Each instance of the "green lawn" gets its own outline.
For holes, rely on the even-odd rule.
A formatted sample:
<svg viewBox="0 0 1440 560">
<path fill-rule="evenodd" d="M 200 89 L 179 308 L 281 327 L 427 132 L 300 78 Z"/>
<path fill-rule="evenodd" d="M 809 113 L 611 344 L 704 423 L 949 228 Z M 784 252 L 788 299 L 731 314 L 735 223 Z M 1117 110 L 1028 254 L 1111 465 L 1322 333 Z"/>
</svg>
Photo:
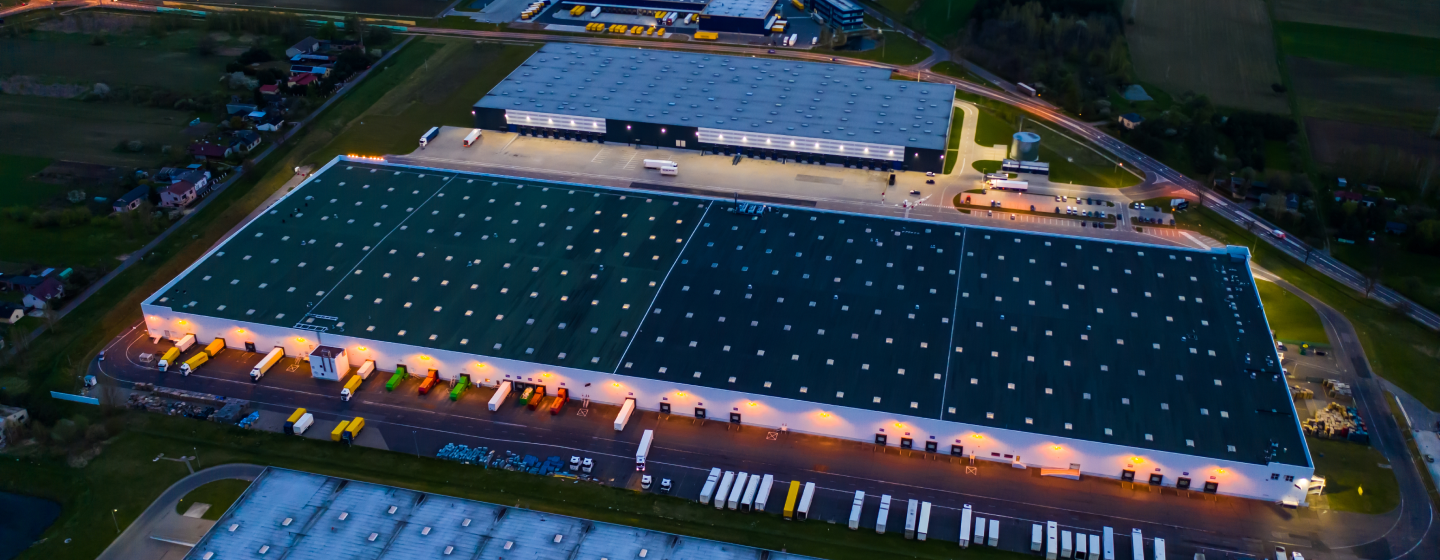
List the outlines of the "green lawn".
<svg viewBox="0 0 1440 560">
<path fill-rule="evenodd" d="M 9 38 L 0 40 L 0 74 L 6 76 L 14 74 L 39 76 L 61 82 L 89 84 L 100 82 L 110 85 L 138 85 L 180 92 L 213 90 L 217 88 L 217 80 L 230 58 L 217 55 L 206 57 L 190 52 L 148 47 L 111 45 L 97 46 L 66 39 L 67 34 L 44 34 L 41 38 Z"/>
<path fill-rule="evenodd" d="M 1371 269 L 1378 259 L 1381 266 L 1380 275 L 1382 283 L 1430 309 L 1440 308 L 1440 257 L 1412 252 L 1403 243 L 1389 234 L 1378 234 L 1376 246 L 1368 244 L 1363 240 L 1357 240 L 1356 244 L 1331 243 L 1332 255 L 1348 265 L 1362 271 Z"/>
<path fill-rule="evenodd" d="M 949 135 L 944 174 L 951 174 L 959 158 L 958 153 L 959 145 L 961 137 L 961 130 L 963 126 L 964 112 L 955 108 L 952 112 L 952 124 L 950 128 Z"/>
<path fill-rule="evenodd" d="M 40 496 L 62 502 L 65 511 L 38 544 L 21 554 L 20 559 L 66 560 L 95 558 L 114 537 L 111 509 L 123 530 L 166 488 L 187 474 L 183 464 L 151 461 L 157 454 L 196 453 L 203 467 L 243 461 L 324 474 L 637 527 L 840 560 L 897 557 L 944 559 L 1021 559 L 1021 555 L 982 547 L 960 550 L 954 542 L 905 540 L 900 530 L 882 536 L 822 522 L 795 523 L 782 520 L 778 514 L 750 514 L 717 510 L 682 498 L 472 466 L 396 452 L 342 446 L 328 442 L 236 428 L 182 418 L 140 413 L 125 413 L 120 418 L 125 430 L 106 445 L 103 453 L 84 468 L 66 467 L 64 460 L 26 453 L 17 460 L 0 460 L 0 490 Z"/>
<path fill-rule="evenodd" d="M 871 4 L 878 5 L 901 23 L 937 42 L 944 43 L 948 39 L 959 35 L 963 30 L 969 15 L 978 0 L 872 0 Z M 912 6 L 918 2 L 919 7 L 911 14 Z"/>
<path fill-rule="evenodd" d="M 828 49 L 821 47 L 813 48 L 813 52 L 902 66 L 906 66 L 923 61 L 931 55 L 930 49 L 914 39 L 904 34 L 887 30 L 883 35 L 883 46 L 877 45 L 874 49 L 862 51 Z"/>
<path fill-rule="evenodd" d="M 978 160 L 971 163 L 971 167 L 977 171 L 984 174 L 996 173 L 1000 172 L 1002 162 L 995 160 Z"/>
<path fill-rule="evenodd" d="M 1327 60 L 1364 67 L 1415 74 L 1440 75 L 1440 38 L 1423 37 L 1351 28 L 1285 21 L 1276 23 L 1283 51 L 1288 55 Z"/>
<path fill-rule="evenodd" d="M 933 65 L 926 71 L 964 80 L 994 89 L 998 89 L 994 85 L 977 75 L 970 72 L 959 64 L 951 61 L 943 61 Z"/>
<path fill-rule="evenodd" d="M 987 107 L 981 106 L 976 130 L 975 143 L 981 146 L 1010 145 L 1013 135 L 1016 131 L 1013 123 L 1005 118 L 998 115 Z"/>
<path fill-rule="evenodd" d="M 1299 297 L 1270 282 L 1261 281 L 1256 283 L 1270 328 L 1275 334 L 1275 338 L 1287 342 L 1307 342 L 1313 344 L 1330 344 L 1317 311 Z"/>
<path fill-rule="evenodd" d="M 176 513 L 183 515 L 193 503 L 202 503 L 209 504 L 210 508 L 203 514 L 202 518 L 208 520 L 218 520 L 250 485 L 250 481 L 235 479 L 227 479 L 210 482 L 191 491 L 176 504 Z"/>
<path fill-rule="evenodd" d="M 66 190 L 64 186 L 35 181 L 30 178 L 54 161 L 49 158 L 0 154 L 0 208 L 15 206 L 32 206 L 42 204 L 64 194 Z"/>
<path fill-rule="evenodd" d="M 1315 474 L 1326 477 L 1326 493 L 1330 507 L 1335 510 L 1367 514 L 1379 514 L 1388 512 L 1398 507 L 1400 502 L 1399 487 L 1392 470 L 1378 465 L 1390 463 L 1380 452 L 1369 446 L 1345 441 L 1306 437 L 1315 467 Z"/>
</svg>

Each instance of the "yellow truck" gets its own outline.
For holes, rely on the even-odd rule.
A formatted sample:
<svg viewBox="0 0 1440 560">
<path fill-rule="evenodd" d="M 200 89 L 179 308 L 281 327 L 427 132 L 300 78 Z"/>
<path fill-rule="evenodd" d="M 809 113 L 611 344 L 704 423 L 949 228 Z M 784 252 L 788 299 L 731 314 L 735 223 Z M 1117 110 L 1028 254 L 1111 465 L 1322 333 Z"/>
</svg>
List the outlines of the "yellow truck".
<svg viewBox="0 0 1440 560">
<path fill-rule="evenodd" d="M 341 394 L 342 401 L 349 401 L 357 391 L 364 379 L 359 375 L 351 375 L 349 380 L 345 384 L 342 389 Z"/>
<path fill-rule="evenodd" d="M 217 337 L 204 348 L 205 353 L 209 355 L 212 359 L 214 357 L 224 350 L 226 345 L 225 339 Z"/>
<path fill-rule="evenodd" d="M 170 364 L 174 364 L 176 359 L 180 356 L 181 350 L 177 347 L 172 347 L 167 349 L 158 362 L 158 369 L 161 371 L 166 371 Z"/>
<path fill-rule="evenodd" d="M 180 372 L 187 376 L 209 360 L 210 355 L 205 352 L 199 352 L 184 361 L 180 366 Z"/>
<path fill-rule="evenodd" d="M 701 31 L 697 31 L 694 35 L 695 40 L 718 40 L 718 34 L 714 32 Z"/>
<path fill-rule="evenodd" d="M 350 422 L 351 421 L 342 421 L 332 430 L 331 437 L 332 441 L 337 442 L 342 441 L 342 436 L 345 432 Z"/>
<path fill-rule="evenodd" d="M 341 435 L 342 440 L 349 445 L 353 445 L 357 436 L 364 427 L 365 421 L 363 417 L 357 417 L 349 421 Z"/>
</svg>

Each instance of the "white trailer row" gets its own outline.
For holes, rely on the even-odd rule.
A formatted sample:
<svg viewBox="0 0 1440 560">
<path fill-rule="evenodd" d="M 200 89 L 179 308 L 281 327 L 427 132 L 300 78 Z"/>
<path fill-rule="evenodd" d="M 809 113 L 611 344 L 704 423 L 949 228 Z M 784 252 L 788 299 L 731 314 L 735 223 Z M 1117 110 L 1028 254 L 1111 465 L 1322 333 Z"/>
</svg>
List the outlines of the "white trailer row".
<svg viewBox="0 0 1440 560">
<path fill-rule="evenodd" d="M 763 511 L 774 484 L 773 475 L 750 474 L 745 472 L 723 471 L 719 468 L 712 468 L 698 498 L 701 504 L 713 504 L 716 509 L 738 510 L 742 512 Z"/>
<path fill-rule="evenodd" d="M 1067 559 L 1088 560 L 1116 560 L 1115 532 L 1113 528 L 1105 526 L 1099 534 L 1060 529 L 1056 522 L 1048 522 L 1044 525 L 1033 523 L 1030 550 L 1037 553 L 1043 552 L 1047 560 Z M 1164 538 L 1154 538 L 1151 556 L 1148 559 L 1145 553 L 1144 538 L 1141 530 L 1137 528 L 1132 530 L 1131 539 L 1132 560 L 1166 560 L 1166 547 Z M 990 520 L 991 546 L 995 545 L 995 532 L 999 529 L 994 520 Z M 981 536 L 977 521 L 976 540 Z M 967 531 L 962 520 L 962 535 Z M 968 506 L 964 517 L 968 517 Z"/>
</svg>

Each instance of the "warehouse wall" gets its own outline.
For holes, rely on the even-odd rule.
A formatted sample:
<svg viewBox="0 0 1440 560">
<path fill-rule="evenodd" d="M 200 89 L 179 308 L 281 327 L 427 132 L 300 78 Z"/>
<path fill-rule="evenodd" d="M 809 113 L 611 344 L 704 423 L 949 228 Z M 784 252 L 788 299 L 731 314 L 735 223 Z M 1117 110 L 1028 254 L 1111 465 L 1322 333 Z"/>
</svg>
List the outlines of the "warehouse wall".
<svg viewBox="0 0 1440 560">
<path fill-rule="evenodd" d="M 477 128 L 501 131 L 506 131 L 508 127 L 504 109 L 479 107 L 478 106 L 471 109 L 474 114 L 474 126 Z"/>
<path fill-rule="evenodd" d="M 699 29 L 703 31 L 726 32 L 769 35 L 770 31 L 764 27 L 769 16 L 762 18 L 747 18 L 723 16 L 713 16 L 705 14 L 701 14 L 698 21 Z"/>
<path fill-rule="evenodd" d="M 1306 494 L 1293 483 L 1283 481 L 1286 475 L 1308 480 L 1314 468 L 1279 464 L 1261 465 L 1139 449 L 1116 445 L 843 407 L 830 407 L 808 402 L 608 373 L 548 366 L 471 354 L 181 313 L 166 307 L 144 304 L 145 319 L 150 335 L 176 339 L 193 332 L 201 345 L 221 336 L 232 349 L 242 350 L 249 341 L 261 352 L 280 345 L 290 356 L 305 355 L 319 345 L 345 347 L 353 367 L 373 359 L 381 371 L 393 371 L 398 363 L 419 374 L 433 368 L 448 382 L 465 373 L 476 384 L 494 387 L 502 381 L 544 385 L 552 395 L 560 386 L 570 389 L 572 398 L 588 398 L 597 403 L 618 405 L 633 397 L 639 409 L 653 411 L 668 403 L 673 414 L 692 416 L 702 407 L 713 421 L 728 421 L 731 413 L 739 414 L 742 424 L 870 442 L 883 433 L 889 446 L 900 446 L 902 438 L 911 438 L 914 449 L 923 450 L 926 442 L 935 442 L 940 454 L 952 453 L 951 445 L 963 446 L 963 454 L 978 459 L 1018 463 L 1027 467 L 1067 469 L 1076 464 L 1083 474 L 1119 479 L 1123 470 L 1134 470 L 1136 484 L 1144 484 L 1152 473 L 1164 475 L 1163 486 L 1175 487 L 1177 477 L 1190 477 L 1193 490 L 1199 492 L 1207 481 L 1217 482 L 1219 493 L 1272 501 L 1290 499 L 1304 502 Z M 484 413 L 484 404 L 472 399 L 478 413 Z M 1270 480 L 1271 473 L 1280 474 L 1280 480 Z"/>
</svg>

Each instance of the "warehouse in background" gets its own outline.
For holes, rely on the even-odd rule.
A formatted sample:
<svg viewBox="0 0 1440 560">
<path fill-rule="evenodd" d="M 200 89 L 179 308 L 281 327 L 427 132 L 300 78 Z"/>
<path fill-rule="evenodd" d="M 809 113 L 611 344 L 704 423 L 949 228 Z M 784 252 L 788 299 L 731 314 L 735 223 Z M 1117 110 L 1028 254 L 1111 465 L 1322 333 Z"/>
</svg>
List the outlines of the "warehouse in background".
<svg viewBox="0 0 1440 560">
<path fill-rule="evenodd" d="M 768 34 L 771 25 L 776 19 L 775 7 L 779 0 L 712 0 L 699 15 L 699 28 L 703 31 L 728 32 L 754 34 Z"/>
<path fill-rule="evenodd" d="M 593 142 L 610 142 L 696 150 L 712 153 L 880 170 L 943 171 L 955 86 L 892 80 L 890 70 L 828 64 L 612 47 L 547 44 L 473 106 L 475 127 L 538 136 Z"/>
<path fill-rule="evenodd" d="M 829 26 L 847 32 L 859 31 L 865 28 L 863 8 L 849 0 L 805 0 L 806 4 Z"/>
</svg>

